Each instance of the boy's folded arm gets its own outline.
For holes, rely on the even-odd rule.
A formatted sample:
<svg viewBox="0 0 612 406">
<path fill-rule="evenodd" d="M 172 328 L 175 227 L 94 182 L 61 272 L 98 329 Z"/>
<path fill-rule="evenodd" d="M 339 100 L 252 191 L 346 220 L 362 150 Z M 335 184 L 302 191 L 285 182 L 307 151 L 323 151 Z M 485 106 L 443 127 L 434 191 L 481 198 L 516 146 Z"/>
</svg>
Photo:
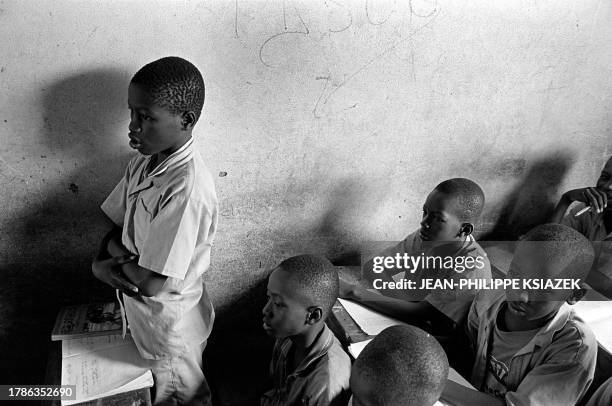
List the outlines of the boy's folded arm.
<svg viewBox="0 0 612 406">
<path fill-rule="evenodd" d="M 505 406 L 506 402 L 503 400 L 479 391 L 469 388 L 448 379 L 446 385 L 441 395 L 440 399 L 453 405 L 462 406 Z"/>
<path fill-rule="evenodd" d="M 136 260 L 133 262 L 126 263 L 121 266 L 124 274 L 133 284 L 137 286 L 141 295 L 149 297 L 154 296 L 160 291 L 168 277 L 138 265 Z"/>
<path fill-rule="evenodd" d="M 412 302 L 400 299 L 392 298 L 360 288 L 355 290 L 354 297 L 349 297 L 349 299 L 353 299 L 364 305 L 401 321 L 410 323 L 416 319 L 423 320 L 429 319 L 432 314 L 437 311 L 432 305 L 424 301 L 416 302 Z"/>
<path fill-rule="evenodd" d="M 117 227 L 110 232 L 110 237 L 107 243 L 107 250 L 109 254 L 113 256 L 128 255 L 134 255 L 121 243 L 121 229 Z"/>
<path fill-rule="evenodd" d="M 168 277 L 138 265 L 136 260 L 125 264 L 121 266 L 123 273 L 127 278 L 131 282 L 138 287 L 140 294 L 147 297 L 154 296 L 160 291 L 167 278 Z M 115 232 L 110 239 L 108 243 L 108 252 L 113 256 L 130 255 L 130 251 L 121 243 L 121 233 Z"/>
</svg>

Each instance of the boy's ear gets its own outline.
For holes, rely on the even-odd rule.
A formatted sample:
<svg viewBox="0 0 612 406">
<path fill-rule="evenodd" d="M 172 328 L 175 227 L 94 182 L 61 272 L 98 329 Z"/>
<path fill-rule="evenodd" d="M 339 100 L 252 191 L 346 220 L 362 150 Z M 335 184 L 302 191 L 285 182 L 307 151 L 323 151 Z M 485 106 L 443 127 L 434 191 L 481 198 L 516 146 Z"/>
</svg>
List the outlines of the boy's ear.
<svg viewBox="0 0 612 406">
<path fill-rule="evenodd" d="M 580 282 L 580 288 L 578 289 L 574 289 L 570 295 L 570 296 L 566 301 L 568 304 L 573 305 L 578 302 L 585 296 L 588 291 L 587 287 L 586 286 L 583 282 Z"/>
<path fill-rule="evenodd" d="M 460 230 L 460 234 L 467 236 L 472 234 L 474 230 L 474 225 L 471 223 L 462 223 Z"/>
<path fill-rule="evenodd" d="M 323 311 L 321 307 L 315 306 L 312 306 L 308 308 L 308 310 L 307 321 L 306 319 L 307 324 L 312 325 L 322 320 L 323 316 Z"/>
<path fill-rule="evenodd" d="M 196 114 L 192 111 L 187 111 L 182 114 L 181 119 L 181 127 L 183 130 L 187 130 L 193 128 L 197 120 Z"/>
</svg>

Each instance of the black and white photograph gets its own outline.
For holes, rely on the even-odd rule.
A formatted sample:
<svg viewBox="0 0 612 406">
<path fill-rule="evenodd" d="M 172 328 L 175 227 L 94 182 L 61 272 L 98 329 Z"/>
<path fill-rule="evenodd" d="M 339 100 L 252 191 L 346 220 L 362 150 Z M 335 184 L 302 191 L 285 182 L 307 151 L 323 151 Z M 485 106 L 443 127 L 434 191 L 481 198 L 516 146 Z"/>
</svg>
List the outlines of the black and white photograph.
<svg viewBox="0 0 612 406">
<path fill-rule="evenodd" d="M 612 406 L 612 1 L 597 0 L 0 0 L 0 404 L 59 406 Z"/>
</svg>

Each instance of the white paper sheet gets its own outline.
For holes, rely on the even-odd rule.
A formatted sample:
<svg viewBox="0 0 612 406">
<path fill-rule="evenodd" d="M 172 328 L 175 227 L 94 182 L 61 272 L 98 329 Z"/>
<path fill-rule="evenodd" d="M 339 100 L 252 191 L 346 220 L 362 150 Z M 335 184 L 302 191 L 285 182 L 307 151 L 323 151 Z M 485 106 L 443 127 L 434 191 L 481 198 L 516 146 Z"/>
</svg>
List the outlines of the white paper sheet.
<svg viewBox="0 0 612 406">
<path fill-rule="evenodd" d="M 348 313 L 364 332 L 369 335 L 376 335 L 378 334 L 388 327 L 396 325 L 405 325 L 407 324 L 398 320 L 388 317 L 352 301 L 338 298 L 338 299 Z"/>
<path fill-rule="evenodd" d="M 600 345 L 610 353 L 612 353 L 612 302 L 596 291 L 590 290 L 582 300 L 572 306 L 575 312 L 591 329 Z"/>
<path fill-rule="evenodd" d="M 124 340 L 120 338 L 108 338 L 114 336 L 107 336 L 63 341 L 62 346 L 67 355 L 62 357 L 62 368 L 61 385 L 76 385 L 76 401 L 62 401 L 62 405 L 68 405 L 138 389 L 153 386 L 153 378 L 148 366 L 147 361 L 141 358 L 133 341 L 129 336 Z"/>
<path fill-rule="evenodd" d="M 111 348 L 131 341 L 124 340 L 120 334 L 116 335 L 112 335 L 92 337 L 88 337 L 77 339 L 62 340 L 62 358 L 67 358 L 72 356 L 90 352 L 103 350 L 107 348 Z"/>
</svg>

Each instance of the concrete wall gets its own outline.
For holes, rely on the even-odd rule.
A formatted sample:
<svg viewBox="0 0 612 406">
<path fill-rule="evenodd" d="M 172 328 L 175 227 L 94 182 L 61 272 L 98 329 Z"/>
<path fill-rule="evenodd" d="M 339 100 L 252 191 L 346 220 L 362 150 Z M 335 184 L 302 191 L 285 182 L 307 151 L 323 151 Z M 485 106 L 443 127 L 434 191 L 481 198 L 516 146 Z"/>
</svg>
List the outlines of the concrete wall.
<svg viewBox="0 0 612 406">
<path fill-rule="evenodd" d="M 516 234 L 542 219 L 562 188 L 593 183 L 606 157 L 612 154 L 611 132 L 612 82 L 612 5 L 603 1 L 393 1 L 369 0 L 288 1 L 59 1 L 0 1 L 0 272 L 0 348 L 9 349 L 9 362 L 0 367 L 20 384 L 39 379 L 47 330 L 59 305 L 110 297 L 110 293 L 90 277 L 89 261 L 104 230 L 98 206 L 117 181 L 132 153 L 127 144 L 127 83 L 140 66 L 160 57 L 175 54 L 191 60 L 202 70 L 207 86 L 205 109 L 196 131 L 198 147 L 216 178 L 222 213 L 212 267 L 205 279 L 219 309 L 232 309 L 232 318 L 219 317 L 219 332 L 229 331 L 240 317 L 259 326 L 259 296 L 244 294 L 261 282 L 266 270 L 289 254 L 313 250 L 335 258 L 358 248 L 363 240 L 398 240 L 417 226 L 424 197 L 438 181 L 459 175 L 477 180 L 487 194 L 488 206 L 480 228 L 481 234 Z M 19 362 L 32 344 L 36 369 Z"/>
</svg>

